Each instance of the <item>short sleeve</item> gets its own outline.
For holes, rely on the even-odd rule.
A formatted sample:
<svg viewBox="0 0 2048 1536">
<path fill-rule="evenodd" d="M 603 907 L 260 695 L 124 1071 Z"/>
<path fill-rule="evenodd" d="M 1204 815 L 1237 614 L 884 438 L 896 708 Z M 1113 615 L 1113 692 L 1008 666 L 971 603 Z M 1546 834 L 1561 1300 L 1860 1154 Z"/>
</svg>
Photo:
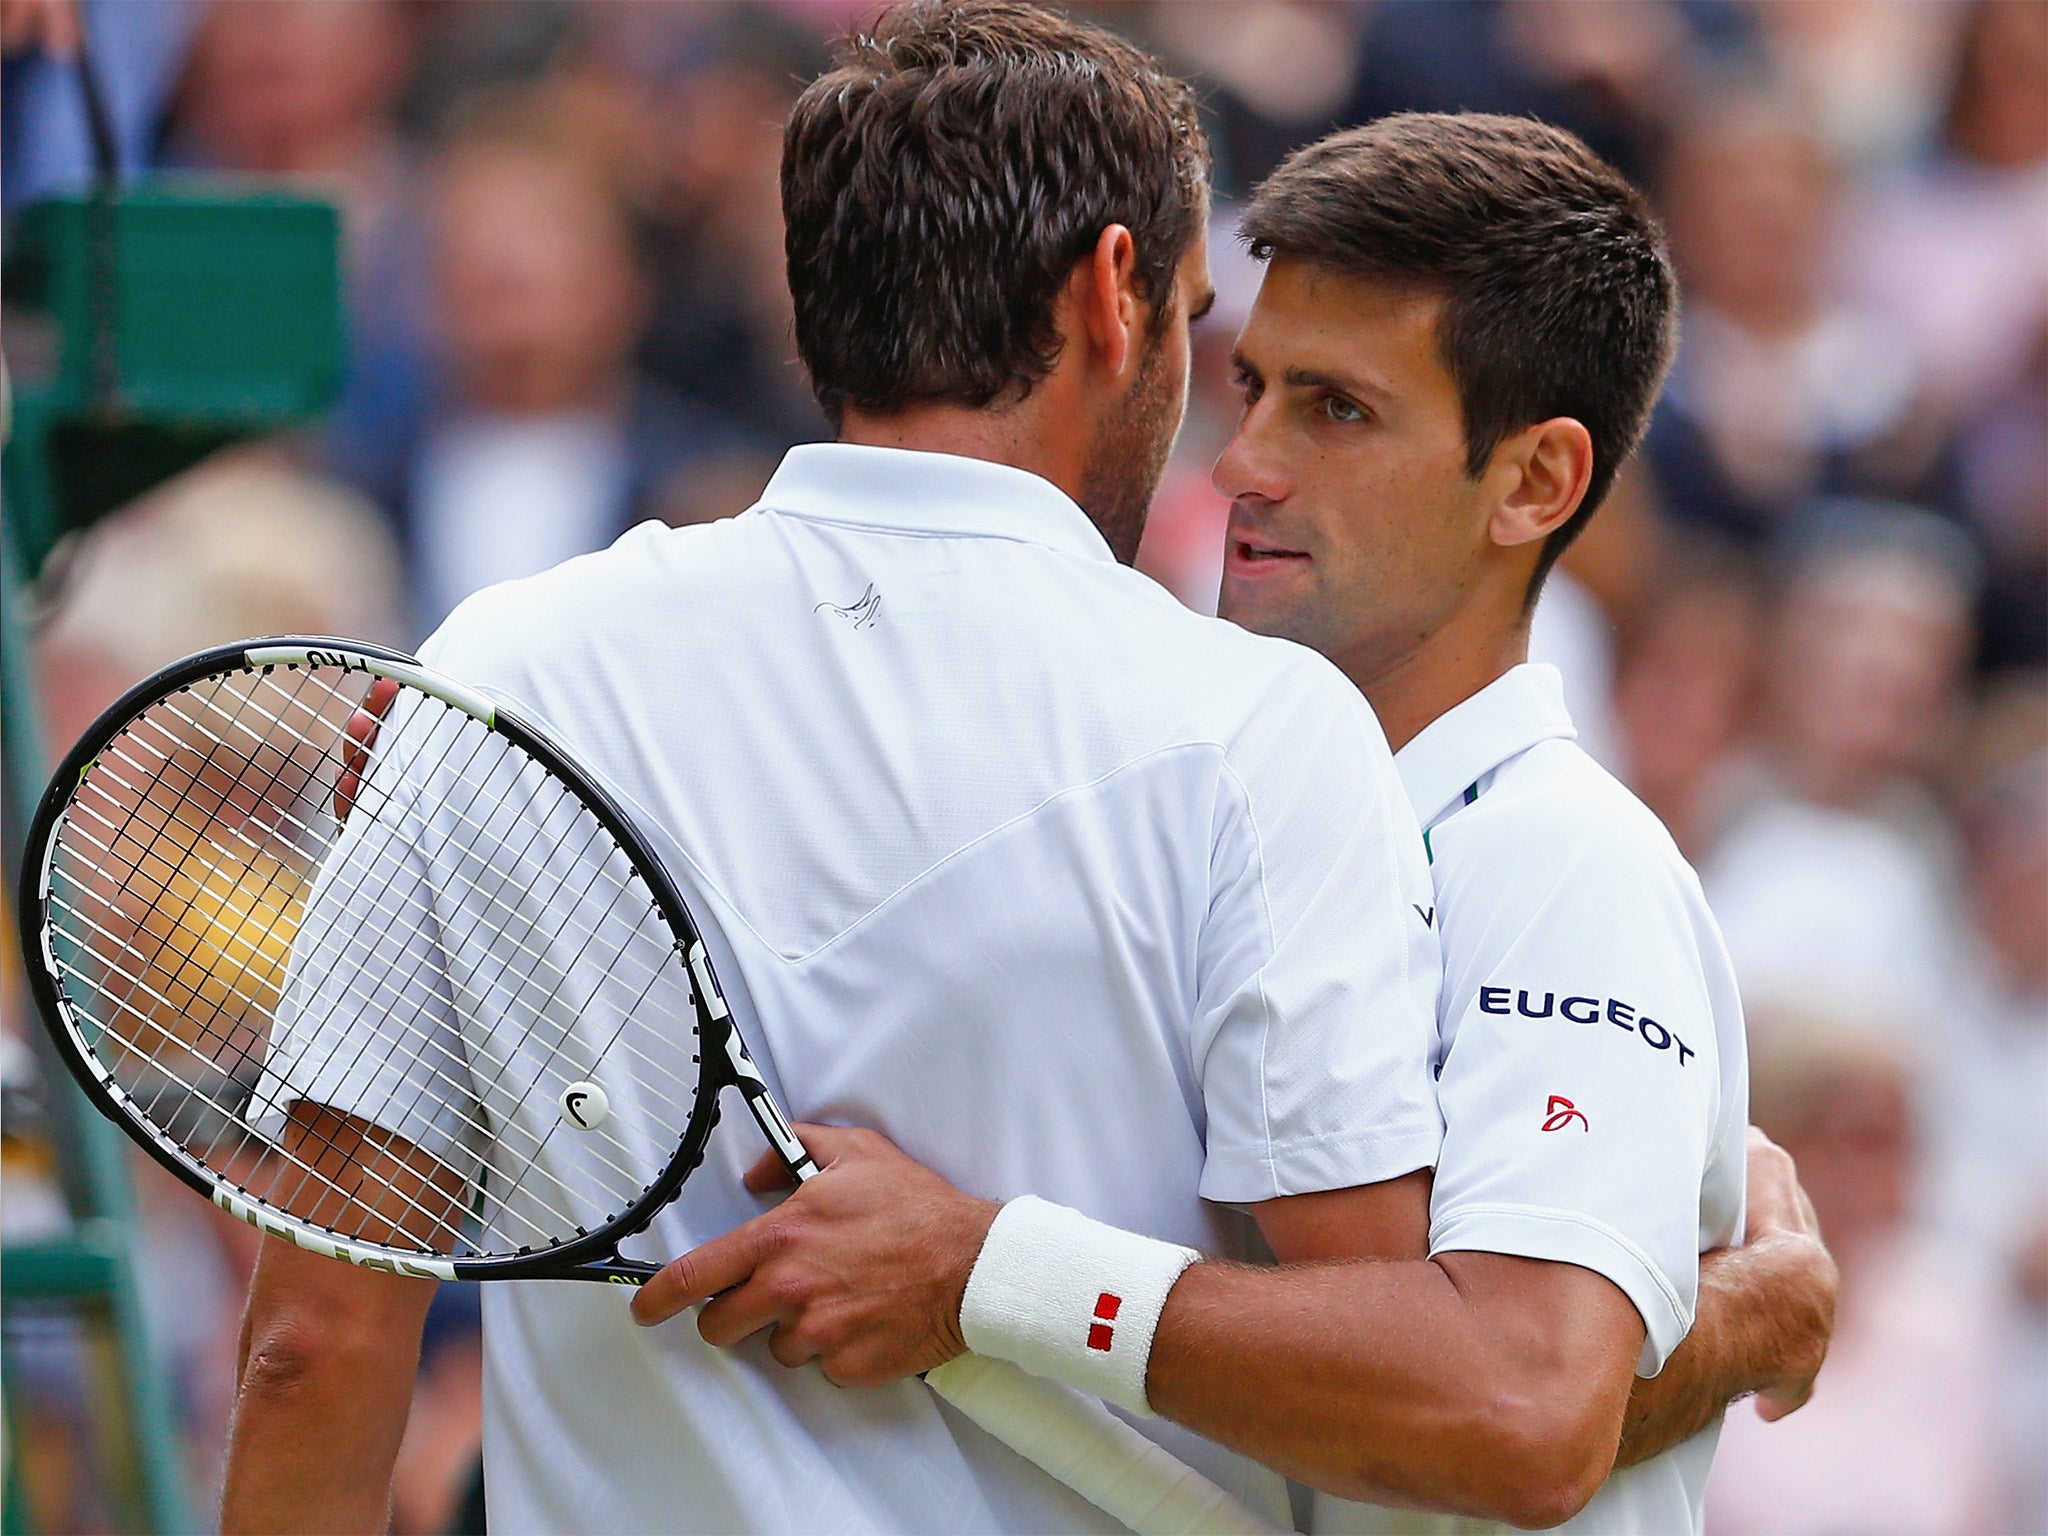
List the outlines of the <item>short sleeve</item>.
<svg viewBox="0 0 2048 1536">
<path fill-rule="evenodd" d="M 402 777 L 407 724 L 396 716 L 384 725 L 392 744 L 313 883 L 289 961 L 263 1073 L 248 1111 L 255 1130 L 275 1139 L 296 1101 L 318 1103 L 384 1127 L 459 1170 L 473 1157 L 474 1113 L 464 1114 L 471 1086 L 419 819 L 399 792 L 386 799 L 388 780 Z"/>
<path fill-rule="evenodd" d="M 1210 905 L 1200 935 L 1193 1041 L 1207 1115 L 1207 1156 L 1200 1193 L 1212 1201 L 1240 1203 L 1383 1181 L 1432 1164 L 1441 1131 L 1431 1079 L 1440 961 L 1428 917 L 1433 905 L 1419 834 L 1378 725 L 1351 685 L 1319 659 L 1311 660 L 1261 704 L 1254 730 L 1227 752 L 1212 833 Z"/>
<path fill-rule="evenodd" d="M 1431 1249 L 1496 1252 L 1577 1265 L 1602 1274 L 1627 1294 L 1646 1324 L 1638 1374 L 1653 1376 L 1690 1327 L 1696 1301 L 1703 1179 L 1720 1146 L 1721 1072 L 1710 955 L 1719 951 L 1696 886 L 1674 852 L 1656 847 L 1647 817 L 1581 821 L 1558 810 L 1535 838 L 1504 836 L 1509 821 L 1475 811 L 1436 830 L 1449 967 L 1444 1005 L 1445 1058 L 1437 1090 L 1447 1126 L 1433 1194 Z M 1524 807 L 1517 822 L 1523 832 L 1540 819 Z"/>
</svg>

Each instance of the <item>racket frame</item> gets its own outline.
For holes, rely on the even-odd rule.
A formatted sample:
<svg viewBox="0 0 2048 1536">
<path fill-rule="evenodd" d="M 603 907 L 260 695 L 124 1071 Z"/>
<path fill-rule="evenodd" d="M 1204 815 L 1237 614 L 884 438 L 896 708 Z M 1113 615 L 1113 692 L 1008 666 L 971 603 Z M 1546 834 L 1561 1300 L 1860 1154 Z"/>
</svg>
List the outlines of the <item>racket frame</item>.
<svg viewBox="0 0 2048 1536">
<path fill-rule="evenodd" d="M 719 1115 L 724 1088 L 738 1087 L 757 1121 L 795 1178 L 808 1177 L 816 1169 L 740 1038 L 698 928 L 664 863 L 619 801 L 543 731 L 503 704 L 434 671 L 400 650 L 332 637 L 287 636 L 248 641 L 198 652 L 139 681 L 99 715 L 59 764 L 32 821 L 16 908 L 30 992 L 67 1068 L 96 1109 L 123 1126 L 158 1163 L 227 1213 L 295 1246 L 371 1270 L 438 1280 L 575 1279 L 638 1285 L 658 1271 L 658 1265 L 619 1258 L 618 1245 L 645 1230 L 701 1162 Z M 207 1167 L 139 1111 L 88 1043 L 76 1006 L 60 982 L 47 911 L 59 824 L 100 755 L 150 707 L 204 679 L 237 672 L 257 675 L 279 666 L 329 667 L 389 679 L 427 693 L 499 733 L 565 784 L 620 846 L 647 885 L 674 939 L 677 959 L 690 972 L 692 1001 L 698 1016 L 699 1083 L 692 1111 L 667 1168 L 624 1212 L 598 1229 L 538 1253 L 467 1260 L 356 1242 L 258 1200 Z"/>
</svg>

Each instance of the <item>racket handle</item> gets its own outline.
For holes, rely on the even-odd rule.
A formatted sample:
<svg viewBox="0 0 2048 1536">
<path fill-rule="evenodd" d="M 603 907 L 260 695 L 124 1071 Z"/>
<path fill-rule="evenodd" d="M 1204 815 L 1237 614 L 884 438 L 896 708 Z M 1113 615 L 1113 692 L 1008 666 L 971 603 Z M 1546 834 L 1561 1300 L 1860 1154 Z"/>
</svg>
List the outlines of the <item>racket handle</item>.
<svg viewBox="0 0 2048 1536">
<path fill-rule="evenodd" d="M 1282 1529 L 1133 1428 L 1095 1400 L 1003 1361 L 966 1353 L 934 1369 L 923 1377 L 932 1390 L 986 1431 L 1141 1536 L 1276 1536 Z"/>
</svg>

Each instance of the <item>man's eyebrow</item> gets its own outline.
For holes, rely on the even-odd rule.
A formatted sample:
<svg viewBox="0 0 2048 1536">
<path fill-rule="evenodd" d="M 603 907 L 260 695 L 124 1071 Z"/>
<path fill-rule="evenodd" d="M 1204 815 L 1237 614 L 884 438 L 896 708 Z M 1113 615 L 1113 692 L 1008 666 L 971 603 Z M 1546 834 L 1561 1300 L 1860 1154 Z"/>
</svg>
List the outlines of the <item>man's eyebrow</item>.
<svg viewBox="0 0 2048 1536">
<path fill-rule="evenodd" d="M 1362 379 L 1315 369 L 1292 367 L 1283 372 L 1282 381 L 1287 386 L 1298 388 L 1325 388 L 1356 395 L 1384 395 L 1385 392 Z"/>
<path fill-rule="evenodd" d="M 1234 376 L 1251 378 L 1262 377 L 1258 369 L 1241 350 L 1234 347 L 1228 360 Z"/>
</svg>

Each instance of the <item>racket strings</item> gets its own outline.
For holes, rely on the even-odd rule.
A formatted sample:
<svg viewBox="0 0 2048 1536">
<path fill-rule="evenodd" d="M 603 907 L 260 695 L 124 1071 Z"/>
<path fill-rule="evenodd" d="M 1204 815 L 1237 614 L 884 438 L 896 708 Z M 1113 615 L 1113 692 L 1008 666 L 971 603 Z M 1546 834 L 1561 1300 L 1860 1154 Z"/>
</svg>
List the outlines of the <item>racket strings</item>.
<svg viewBox="0 0 2048 1536">
<path fill-rule="evenodd" d="M 456 1225 L 473 1251 L 495 1255 L 557 1244 L 627 1209 L 661 1173 L 676 1150 L 610 1126 L 578 1127 L 564 1150 L 555 1091 L 601 1069 L 614 1095 L 647 1100 L 648 1123 L 679 1136 L 697 1092 L 698 1043 L 686 968 L 648 887 L 603 825 L 568 787 L 481 722 L 408 689 L 409 716 L 389 719 L 363 761 L 346 823 L 325 815 L 352 744 L 342 725 L 361 700 L 362 675 L 327 666 L 234 674 L 185 690 L 138 719 L 88 768 L 59 835 L 71 857 L 54 859 L 50 911 L 88 963 L 58 958 L 123 1089 L 156 1126 L 188 1125 L 200 1109 L 225 1128 L 192 1154 L 268 1202 L 343 1235 L 404 1248 L 446 1247 Z M 376 969 L 380 940 L 393 933 L 442 959 L 391 974 Z M 424 911 L 398 883 L 406 859 L 431 862 L 436 886 Z M 264 1117 L 296 1104 L 290 1148 Z M 419 1174 L 422 1143 L 433 1151 L 435 1177 Z M 141 922 L 123 908 L 140 895 L 149 910 Z"/>
<path fill-rule="evenodd" d="M 591 877 L 572 899 L 568 909 L 571 913 L 588 911 L 591 896 L 600 878 L 610 878 L 614 889 L 611 908 L 616 908 L 619 900 L 632 895 L 645 902 L 651 915 L 655 910 L 651 895 L 637 878 L 627 881 L 616 880 L 601 863 L 589 862 Z M 512 817 L 513 822 L 534 827 L 526 843 L 515 855 L 515 862 L 523 866 L 536 843 L 546 832 L 546 821 L 532 813 L 535 803 L 542 795 L 552 791 L 557 798 L 566 798 L 565 793 L 552 779 L 536 775 L 536 782 L 526 801 Z M 588 829 L 584 844 L 577 851 L 577 860 L 585 860 L 591 848 L 602 839 L 609 845 L 609 838 L 595 818 L 585 815 L 584 820 Z M 529 963 L 541 958 L 533 948 L 517 944 L 516 935 L 504 924 L 495 925 L 494 936 L 500 938 L 511 937 Z M 614 1039 L 606 1044 L 617 1044 L 650 1068 L 659 1068 L 657 1064 L 631 1046 L 630 1041 L 622 1038 L 622 1031 L 615 1031 Z M 644 982 L 635 996 L 635 1005 L 642 1003 L 653 986 L 661 979 L 661 968 L 649 968 Z M 465 822 L 473 835 L 484 830 L 468 813 L 469 807 L 456 804 L 452 797 L 444 802 Z M 583 925 L 586 931 L 583 952 L 598 937 L 605 924 L 600 921 Z M 673 1098 L 677 1091 L 686 1096 L 693 1090 L 690 1084 L 670 1074 L 669 1094 Z M 514 999 L 525 1003 L 534 1011 L 536 1023 L 553 998 L 544 998 L 537 1005 L 530 999 Z M 479 1084 L 479 1096 L 488 1098 L 498 1083 L 495 1079 Z M 576 968 L 583 955 L 581 950 L 562 972 L 564 981 Z M 471 893 L 484 895 L 517 918 L 519 914 L 487 893 L 478 892 L 472 883 Z M 478 746 L 492 739 L 480 730 L 472 733 L 473 743 Z M 627 1173 L 618 1164 L 602 1157 L 602 1152 L 596 1154 L 618 1173 Z M 491 1062 L 486 1053 L 485 1060 L 497 1068 L 500 1078 L 508 1062 Z M 458 865 L 453 872 L 458 879 L 467 879 L 466 872 Z M 478 1063 L 473 1059 L 470 1064 L 473 1077 Z M 621 1023 L 633 1013 L 629 1008 L 621 1019 Z M 601 1057 L 605 1051 L 602 1044 L 595 1053 Z M 612 912 L 609 907 L 602 917 L 609 918 Z M 461 978 L 457 974 L 449 979 L 459 982 Z M 564 924 L 562 931 L 574 924 Z M 513 1185 L 514 1192 L 521 1186 Z"/>
<path fill-rule="evenodd" d="M 559 800 L 568 801 L 567 793 L 551 778 L 535 773 L 535 782 L 525 801 L 511 817 L 514 825 L 525 825 L 531 829 L 525 844 L 514 853 L 513 863 L 516 868 L 524 868 L 530 861 L 529 856 L 546 831 L 546 823 L 544 819 L 533 814 L 535 804 L 542 796 L 551 793 Z M 487 834 L 487 830 L 479 824 L 471 813 L 474 801 L 490 787 L 482 782 L 470 785 L 470 803 L 463 803 L 451 795 L 445 795 L 441 802 L 457 815 L 458 819 L 466 823 L 471 835 Z M 504 1178 L 491 1183 L 490 1194 L 501 1208 L 506 1204 L 510 1193 L 523 1192 L 528 1182 L 524 1175 L 532 1173 L 534 1166 L 531 1160 L 544 1146 L 547 1138 L 542 1138 L 541 1142 L 530 1150 L 527 1161 L 522 1165 L 522 1176 L 516 1179 L 507 1191 Z M 578 860 L 586 858 L 590 849 L 603 835 L 601 825 L 585 813 L 583 818 L 589 828 L 584 843 L 577 851 Z M 470 731 L 472 746 L 468 761 L 472 766 L 479 750 L 497 739 L 478 726 Z M 587 903 L 601 866 L 589 864 L 594 876 L 583 889 L 575 894 L 570 910 L 587 910 Z M 402 1119 L 416 1107 L 434 1085 L 431 1081 L 423 1081 L 420 1091 L 414 1097 L 413 1103 L 397 1106 L 397 1116 Z M 551 998 L 544 998 L 536 1005 L 532 1000 L 515 997 L 514 1002 L 525 1002 L 535 1016 L 535 1023 L 544 1012 Z M 597 1151 L 596 1156 L 614 1172 L 630 1179 L 631 1175 L 615 1161 Z M 601 922 L 589 925 L 589 934 L 584 947 L 602 930 Z M 565 1219 L 559 1211 L 543 1200 L 542 1206 L 556 1217 L 558 1226 Z M 479 1086 L 479 1096 L 488 1098 L 495 1082 L 487 1082 Z M 460 727 L 469 717 L 449 713 L 446 718 Z M 658 978 L 659 972 L 650 972 L 647 985 L 642 987 L 639 996 L 644 997 L 646 990 Z M 576 968 L 575 961 L 581 958 L 580 953 L 562 973 L 564 981 Z M 461 1085 L 450 1080 L 443 1074 L 441 1086 L 460 1089 Z M 531 946 L 524 946 L 526 958 L 530 961 L 537 957 Z M 481 1134 L 484 1128 L 472 1120 L 467 1122 L 469 1128 Z M 623 884 L 617 884 L 618 895 L 624 895 L 629 887 Z M 498 1076 L 502 1076 L 506 1063 L 498 1063 Z M 455 873 L 461 879 L 465 873 L 458 864 Z M 401 733 L 396 739 L 403 744 L 408 738 Z M 501 934 L 510 930 L 501 924 L 497 928 Z M 470 1064 L 473 1073 L 478 1063 L 473 1059 Z M 521 916 L 513 909 L 508 909 L 515 918 Z M 312 1074 L 317 1077 L 319 1069 L 316 1064 Z M 524 1131 L 524 1127 L 515 1126 L 511 1129 Z M 618 1213 L 606 1212 L 607 1216 Z"/>
<path fill-rule="evenodd" d="M 521 811 L 515 820 L 531 821 L 532 819 L 529 813 L 533 802 L 552 781 L 542 780 L 535 788 L 532 794 L 530 794 L 526 806 L 522 807 Z M 586 841 L 585 848 L 578 853 L 587 852 L 589 844 L 596 841 L 597 835 L 601 830 L 592 818 L 590 823 L 591 835 Z M 529 838 L 527 846 L 519 851 L 518 858 L 523 859 L 531 849 L 532 843 L 538 840 L 538 832 Z M 606 1158 L 608 1164 L 615 1172 L 625 1175 L 627 1171 L 614 1162 Z M 469 1128 L 480 1134 L 484 1134 L 484 1128 L 473 1120 L 468 1122 Z M 386 908 L 382 915 L 392 918 L 403 916 Z M 658 978 L 658 973 L 649 973 L 649 985 Z M 464 819 L 468 819 L 473 829 L 476 825 L 472 819 L 466 816 L 466 808 L 461 808 L 465 813 Z M 479 738 L 488 739 L 483 732 L 479 731 L 473 734 Z M 588 891 L 587 889 L 579 899 L 587 899 Z M 593 938 L 597 930 L 594 925 L 591 930 Z M 643 987 L 641 994 L 643 998 L 647 988 Z M 447 1086 L 454 1087 L 460 1086 L 451 1082 Z M 619 888 L 622 893 L 627 888 L 621 885 Z M 475 755 L 474 749 L 471 754 L 472 760 Z M 474 744 L 481 746 L 481 740 Z M 560 1216 L 560 1212 L 555 1212 L 554 1215 Z M 533 1151 L 539 1151 L 538 1146 Z M 474 1069 L 474 1060 L 471 1064 Z M 459 719 L 467 717 L 455 717 Z M 528 951 L 530 958 L 532 953 Z"/>
<path fill-rule="evenodd" d="M 251 763 L 250 766 L 254 766 L 254 762 Z"/>
<path fill-rule="evenodd" d="M 179 881 L 207 831 L 206 825 L 189 822 L 179 813 L 192 788 L 200 784 L 213 764 L 218 745 L 210 749 L 198 769 L 185 769 L 186 785 L 171 809 L 143 843 L 140 857 L 124 857 L 119 850 L 123 840 L 134 836 L 134 825 L 146 804 L 162 810 L 161 804 L 109 770 L 109 776 L 133 794 L 134 805 L 118 825 L 98 817 L 114 832 L 106 852 L 117 862 L 132 863 L 137 877 L 150 881 L 157 887 L 157 904 Z M 166 980 L 172 990 L 182 986 L 192 994 L 182 1011 L 188 1023 L 192 1006 L 205 1005 L 201 1035 L 212 1035 L 217 999 L 208 999 L 187 974 L 187 968 L 198 958 L 190 952 L 176 952 L 180 965 Z M 231 997 L 242 991 L 249 966 L 260 952 L 251 945 L 236 975 L 224 979 L 214 967 L 211 980 L 224 984 Z M 159 846 L 174 824 L 193 835 L 183 840 L 183 854 L 175 860 L 162 852 Z M 147 976 L 159 966 L 170 935 L 163 934 L 154 953 L 144 956 L 136 949 Z M 264 889 L 246 895 L 251 909 L 265 902 L 282 866 L 277 866 Z M 198 881 L 197 896 L 207 896 L 218 868 L 209 864 Z M 162 771 L 152 773 L 126 754 L 117 751 L 114 756 L 149 775 L 153 785 L 164 782 Z M 260 797 L 268 797 L 283 768 L 283 762 L 255 792 Z M 180 1008 L 176 999 L 154 992 L 157 999 L 174 1010 Z M 175 750 L 164 754 L 166 769 L 181 762 Z M 163 868 L 160 874 L 148 869 L 151 859 Z M 263 852 L 252 844 L 252 851 Z"/>
</svg>

